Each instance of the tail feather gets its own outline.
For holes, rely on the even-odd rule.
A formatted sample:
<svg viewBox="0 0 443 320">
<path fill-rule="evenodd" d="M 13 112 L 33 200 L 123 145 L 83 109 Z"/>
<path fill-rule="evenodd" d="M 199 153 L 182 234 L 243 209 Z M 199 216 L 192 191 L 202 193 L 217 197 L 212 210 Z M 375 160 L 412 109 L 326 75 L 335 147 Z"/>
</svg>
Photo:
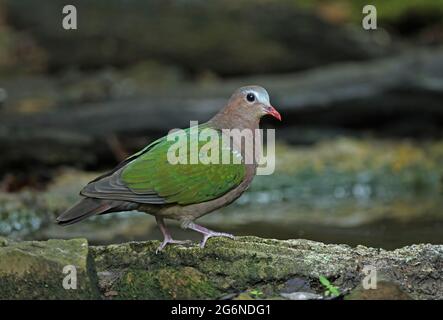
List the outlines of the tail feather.
<svg viewBox="0 0 443 320">
<path fill-rule="evenodd" d="M 78 222 L 87 218 L 93 215 L 106 213 L 115 207 L 114 201 L 105 200 L 92 198 L 84 198 L 72 207 L 57 217 L 56 222 L 61 225 L 69 225 Z"/>
</svg>

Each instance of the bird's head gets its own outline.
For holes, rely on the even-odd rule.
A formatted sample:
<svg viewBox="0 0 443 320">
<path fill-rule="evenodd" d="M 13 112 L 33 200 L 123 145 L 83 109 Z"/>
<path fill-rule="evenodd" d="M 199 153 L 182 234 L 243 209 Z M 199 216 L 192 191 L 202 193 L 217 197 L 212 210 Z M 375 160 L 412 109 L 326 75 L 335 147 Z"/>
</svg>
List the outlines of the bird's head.
<svg viewBox="0 0 443 320">
<path fill-rule="evenodd" d="M 276 118 L 281 121 L 281 116 L 277 110 L 270 104 L 269 96 L 266 90 L 262 87 L 253 85 L 255 86 L 248 86 L 242 87 L 236 90 L 231 97 L 228 104 L 234 110 L 243 114 L 246 114 L 255 118 L 258 119 L 265 115 L 270 115 Z"/>
</svg>

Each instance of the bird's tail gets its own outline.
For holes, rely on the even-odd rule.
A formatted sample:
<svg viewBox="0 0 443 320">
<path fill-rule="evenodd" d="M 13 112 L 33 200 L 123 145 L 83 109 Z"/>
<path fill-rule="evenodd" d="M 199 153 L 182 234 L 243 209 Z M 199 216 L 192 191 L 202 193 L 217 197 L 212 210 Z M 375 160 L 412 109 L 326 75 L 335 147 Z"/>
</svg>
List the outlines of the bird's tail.
<svg viewBox="0 0 443 320">
<path fill-rule="evenodd" d="M 93 215 L 102 214 L 106 213 L 112 210 L 116 206 L 115 201 L 109 200 L 105 200 L 93 198 L 84 198 L 72 207 L 57 217 L 56 222 L 61 225 L 69 225 L 78 222 L 87 218 Z"/>
</svg>

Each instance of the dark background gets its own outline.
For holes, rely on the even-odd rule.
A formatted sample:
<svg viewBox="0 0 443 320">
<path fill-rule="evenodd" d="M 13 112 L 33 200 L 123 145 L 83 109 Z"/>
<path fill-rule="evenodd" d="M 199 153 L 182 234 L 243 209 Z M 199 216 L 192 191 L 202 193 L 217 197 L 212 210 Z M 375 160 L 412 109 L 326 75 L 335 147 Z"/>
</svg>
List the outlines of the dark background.
<svg viewBox="0 0 443 320">
<path fill-rule="evenodd" d="M 361 25 L 364 1 L 281 1 L 125 0 L 63 1 L 2 0 L 0 8 L 0 235 L 24 239 L 87 237 L 94 244 L 160 237 L 153 218 L 140 214 L 116 214 L 95 218 L 65 229 L 53 224 L 54 217 L 77 200 L 82 185 L 172 128 L 189 126 L 189 120 L 205 121 L 222 106 L 236 87 L 256 83 L 268 89 L 272 102 L 282 114 L 283 123 L 266 118 L 262 126 L 277 129 L 277 167 L 274 175 L 257 177 L 250 191 L 230 207 L 201 219 L 203 224 L 225 231 L 283 239 L 301 237 L 315 240 L 396 248 L 406 244 L 426 242 L 442 243 L 443 109 L 443 1 L 373 1 L 378 13 L 378 30 L 364 30 Z M 77 6 L 78 30 L 64 30 L 62 8 L 68 4 Z M 174 228 L 184 238 L 192 236 Z"/>
</svg>

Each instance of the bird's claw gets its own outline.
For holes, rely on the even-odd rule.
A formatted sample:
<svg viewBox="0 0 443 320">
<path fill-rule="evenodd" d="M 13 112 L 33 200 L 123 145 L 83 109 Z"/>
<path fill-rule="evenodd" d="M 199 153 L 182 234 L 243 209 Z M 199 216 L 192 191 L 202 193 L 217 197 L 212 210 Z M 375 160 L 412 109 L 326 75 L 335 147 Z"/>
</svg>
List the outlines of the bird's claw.
<svg viewBox="0 0 443 320">
<path fill-rule="evenodd" d="M 231 234 L 227 233 L 217 232 L 213 232 L 205 234 L 204 235 L 202 240 L 200 243 L 200 247 L 203 248 L 204 248 L 208 239 L 214 237 L 226 237 L 231 239 L 235 239 L 235 236 Z"/>
</svg>

